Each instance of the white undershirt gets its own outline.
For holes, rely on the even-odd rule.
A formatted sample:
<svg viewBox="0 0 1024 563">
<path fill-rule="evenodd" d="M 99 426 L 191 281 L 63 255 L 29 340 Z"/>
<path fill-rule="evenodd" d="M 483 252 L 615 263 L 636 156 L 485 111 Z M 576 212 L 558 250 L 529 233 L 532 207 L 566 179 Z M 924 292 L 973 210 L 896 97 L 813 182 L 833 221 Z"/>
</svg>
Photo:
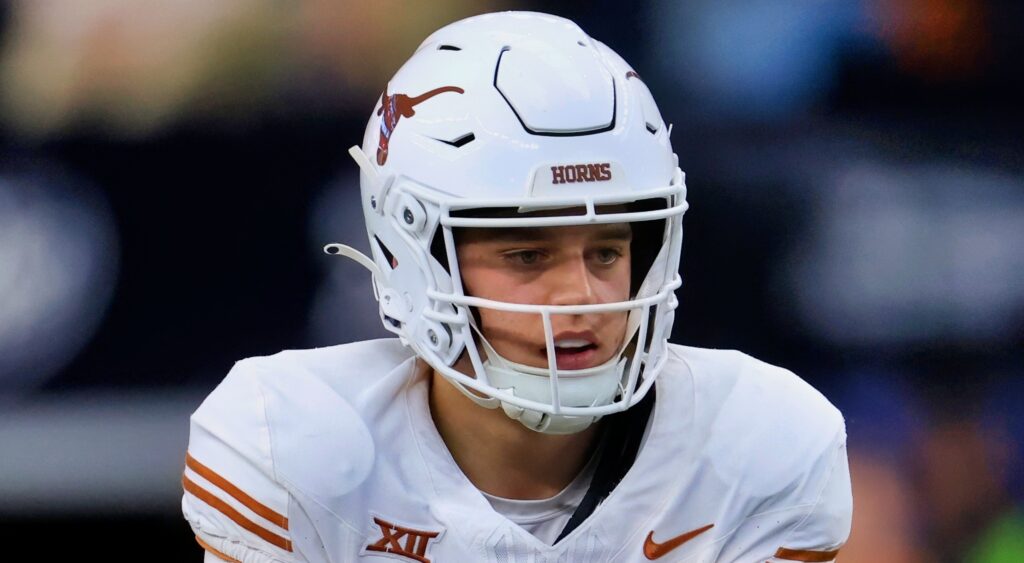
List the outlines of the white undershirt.
<svg viewBox="0 0 1024 563">
<path fill-rule="evenodd" d="M 502 498 L 481 491 L 495 511 L 549 545 L 553 545 L 588 489 L 596 467 L 598 455 L 594 455 L 573 481 L 568 484 L 564 489 L 552 497 L 538 500 L 521 500 Z"/>
</svg>

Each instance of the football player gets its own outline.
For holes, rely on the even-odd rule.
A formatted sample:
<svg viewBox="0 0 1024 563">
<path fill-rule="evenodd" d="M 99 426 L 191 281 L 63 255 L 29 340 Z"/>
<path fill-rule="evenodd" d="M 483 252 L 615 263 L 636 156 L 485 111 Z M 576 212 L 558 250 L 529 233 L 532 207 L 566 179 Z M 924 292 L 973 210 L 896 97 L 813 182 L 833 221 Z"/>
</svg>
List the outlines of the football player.
<svg viewBox="0 0 1024 563">
<path fill-rule="evenodd" d="M 371 272 L 382 323 L 398 337 L 240 360 L 193 415 L 184 478 L 183 510 L 210 562 L 520 562 L 689 561 L 696 562 L 833 561 L 850 531 L 851 497 L 843 417 L 823 396 L 790 372 L 734 351 L 700 349 L 668 344 L 675 312 L 686 188 L 661 115 L 644 81 L 621 57 L 568 20 L 538 13 L 498 13 L 461 20 L 431 34 L 386 86 L 367 126 L 362 145 L 349 150 L 361 169 L 361 194 L 372 257 L 335 243 L 325 250 L 357 260 Z"/>
</svg>

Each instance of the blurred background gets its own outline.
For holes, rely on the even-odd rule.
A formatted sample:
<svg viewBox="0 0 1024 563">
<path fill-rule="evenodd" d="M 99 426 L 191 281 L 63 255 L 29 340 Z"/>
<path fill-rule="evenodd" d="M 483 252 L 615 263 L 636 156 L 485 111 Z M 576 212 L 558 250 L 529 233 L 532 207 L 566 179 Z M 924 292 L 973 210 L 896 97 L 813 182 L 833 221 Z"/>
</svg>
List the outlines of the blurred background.
<svg viewBox="0 0 1024 563">
<path fill-rule="evenodd" d="M 107 560 L 201 561 L 201 553 L 180 513 L 180 481 L 190 413 L 239 358 L 382 336 L 365 271 L 322 254 L 322 244 L 339 240 L 365 248 L 356 171 L 345 150 L 357 142 L 386 81 L 431 31 L 460 17 L 502 9 L 536 9 L 569 17 L 631 61 L 657 97 L 688 179 L 691 209 L 686 218 L 681 306 L 673 342 L 737 349 L 796 371 L 837 404 L 847 417 L 856 507 L 853 533 L 842 562 L 1024 562 L 1024 128 L 1024 4 L 1010 0 L 665 0 L 583 2 L 267 0 L 13 0 L 0 7 L 0 538 L 31 544 L 43 560 L 102 553 Z"/>
</svg>

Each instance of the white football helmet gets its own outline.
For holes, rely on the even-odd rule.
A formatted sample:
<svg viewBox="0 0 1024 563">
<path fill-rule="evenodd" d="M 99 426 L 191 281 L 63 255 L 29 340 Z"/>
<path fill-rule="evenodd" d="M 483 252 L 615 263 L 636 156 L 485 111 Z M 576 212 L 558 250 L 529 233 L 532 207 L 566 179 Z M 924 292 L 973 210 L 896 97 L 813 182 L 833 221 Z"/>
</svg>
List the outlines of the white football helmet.
<svg viewBox="0 0 1024 563">
<path fill-rule="evenodd" d="M 544 14 L 507 12 L 476 16 L 448 25 L 429 36 L 386 86 L 368 124 L 362 146 L 349 149 L 361 169 L 361 193 L 372 259 L 342 244 L 327 245 L 326 252 L 352 257 L 371 270 L 382 321 L 432 367 L 480 405 L 502 410 L 535 431 L 553 433 L 578 433 L 603 415 L 624 410 L 643 399 L 663 366 L 677 302 L 673 292 L 681 283 L 678 273 L 686 190 L 683 175 L 670 145 L 669 132 L 646 85 L 621 57 L 568 20 Z M 637 264 L 629 301 L 579 305 L 535 305 L 488 300 L 464 294 L 455 244 L 459 227 L 537 227 L 631 222 L 658 221 L 645 264 Z M 628 328 L 618 355 L 604 365 L 580 370 L 557 370 L 552 316 L 628 312 Z M 544 325 L 548 367 L 538 368 L 514 363 L 498 355 L 478 328 L 473 313 L 478 307 L 539 315 Z M 452 367 L 464 352 L 471 359 L 472 373 L 463 373 Z"/>
</svg>

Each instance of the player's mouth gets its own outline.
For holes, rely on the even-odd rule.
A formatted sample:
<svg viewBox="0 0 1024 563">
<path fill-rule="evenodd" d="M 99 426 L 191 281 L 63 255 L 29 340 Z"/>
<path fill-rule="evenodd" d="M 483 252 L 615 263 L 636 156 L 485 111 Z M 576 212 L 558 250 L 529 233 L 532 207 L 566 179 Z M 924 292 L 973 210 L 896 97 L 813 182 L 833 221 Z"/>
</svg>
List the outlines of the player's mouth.
<svg viewBox="0 0 1024 563">
<path fill-rule="evenodd" d="M 555 338 L 556 367 L 560 370 L 577 370 L 597 366 L 599 345 L 595 336 L 591 331 L 575 333 L 560 333 Z M 542 352 L 546 355 L 546 350 Z"/>
</svg>

